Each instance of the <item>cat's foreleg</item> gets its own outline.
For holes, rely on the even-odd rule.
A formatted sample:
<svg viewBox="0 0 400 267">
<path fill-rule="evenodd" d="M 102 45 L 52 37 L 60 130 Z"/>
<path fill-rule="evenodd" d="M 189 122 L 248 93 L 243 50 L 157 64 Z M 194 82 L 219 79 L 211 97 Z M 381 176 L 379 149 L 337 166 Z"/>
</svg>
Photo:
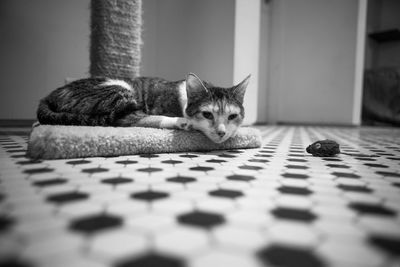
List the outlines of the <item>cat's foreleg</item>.
<svg viewBox="0 0 400 267">
<path fill-rule="evenodd" d="M 154 115 L 140 114 L 135 113 L 133 114 L 129 114 L 118 120 L 117 121 L 117 126 L 122 126 L 126 127 L 133 126 L 144 127 L 159 128 L 176 129 L 191 130 L 191 126 L 190 121 L 185 118 L 179 117 L 171 117 L 158 115 Z"/>
</svg>

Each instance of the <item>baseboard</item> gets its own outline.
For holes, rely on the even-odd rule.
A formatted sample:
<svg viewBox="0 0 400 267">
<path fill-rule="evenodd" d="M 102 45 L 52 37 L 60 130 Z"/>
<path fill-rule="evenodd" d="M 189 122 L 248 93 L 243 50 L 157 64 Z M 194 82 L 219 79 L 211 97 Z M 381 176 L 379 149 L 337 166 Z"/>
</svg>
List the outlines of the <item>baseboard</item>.
<svg viewBox="0 0 400 267">
<path fill-rule="evenodd" d="M 0 127 L 31 127 L 32 125 L 36 120 L 34 119 L 0 119 Z"/>
<path fill-rule="evenodd" d="M 348 124 L 342 123 L 344 124 L 336 123 L 310 123 L 288 122 L 277 122 L 276 125 L 287 126 L 303 126 L 308 127 L 306 126 L 315 127 L 348 127 L 355 128 L 360 126 L 361 125 Z"/>
</svg>

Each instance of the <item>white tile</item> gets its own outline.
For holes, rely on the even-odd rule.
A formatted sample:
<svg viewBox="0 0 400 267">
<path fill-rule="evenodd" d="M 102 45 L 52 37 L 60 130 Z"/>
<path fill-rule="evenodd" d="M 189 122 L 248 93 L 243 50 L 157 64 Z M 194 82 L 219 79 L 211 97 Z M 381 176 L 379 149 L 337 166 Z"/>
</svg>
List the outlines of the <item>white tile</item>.
<svg viewBox="0 0 400 267">
<path fill-rule="evenodd" d="M 389 217 L 376 216 L 370 215 L 364 215 L 359 217 L 359 219 L 357 223 L 361 228 L 366 230 L 369 233 L 388 236 L 400 238 L 400 222 L 396 221 Z"/>
<path fill-rule="evenodd" d="M 189 212 L 193 210 L 193 204 L 190 200 L 186 201 L 177 199 L 169 199 L 161 201 L 157 201 L 151 204 L 151 208 L 152 212 L 159 214 L 166 214 L 172 216 L 177 215 L 183 213 Z"/>
<path fill-rule="evenodd" d="M 201 199 L 196 201 L 195 206 L 197 209 L 210 212 L 213 212 L 225 214 L 229 213 L 234 210 L 235 210 L 236 206 L 234 201 L 233 200 L 214 197 L 213 198 L 209 198 Z"/>
<path fill-rule="evenodd" d="M 231 223 L 238 226 L 244 227 L 248 227 L 256 229 L 268 228 L 273 221 L 273 219 L 271 215 L 267 214 L 267 212 L 262 212 L 250 210 L 249 211 L 245 210 L 241 210 L 230 213 L 226 216 L 227 220 Z"/>
<path fill-rule="evenodd" d="M 58 210 L 58 214 L 59 216 L 71 219 L 89 214 L 94 214 L 99 213 L 104 210 L 103 206 L 100 204 L 95 202 L 89 201 L 84 201 L 82 202 L 76 202 L 70 203 L 66 205 L 61 206 Z"/>
<path fill-rule="evenodd" d="M 154 239 L 154 243 L 155 249 L 163 253 L 172 254 L 178 256 L 185 257 L 189 257 L 192 255 L 200 253 L 208 247 L 210 242 L 208 232 L 204 230 L 200 230 L 196 228 L 190 227 L 182 227 L 171 229 L 163 233 L 156 235 Z"/>
<path fill-rule="evenodd" d="M 149 232 L 154 232 L 165 231 L 169 228 L 173 226 L 175 223 L 175 219 L 169 216 L 163 215 L 150 214 L 146 214 L 144 215 L 140 215 L 129 218 L 125 222 L 127 226 L 132 228 L 134 230 Z"/>
<path fill-rule="evenodd" d="M 251 255 L 230 253 L 222 250 L 221 251 L 217 250 L 212 250 L 207 253 L 201 256 L 195 258 L 190 261 L 188 265 L 190 267 L 198 267 L 211 266 L 220 267 L 218 266 L 241 267 L 245 266 L 248 267 L 261 267 L 261 264 L 253 257 Z"/>
<path fill-rule="evenodd" d="M 282 195 L 278 197 L 277 197 L 275 201 L 277 206 L 280 207 L 290 208 L 301 209 L 309 209 L 313 206 L 313 202 L 310 198 L 301 196 L 296 196 Z"/>
<path fill-rule="evenodd" d="M 117 214 L 122 216 L 129 217 L 138 216 L 138 214 L 143 214 L 149 212 L 150 208 L 150 204 L 146 202 L 133 200 L 123 200 L 119 201 L 115 201 L 110 203 L 104 206 L 108 213 L 109 212 L 113 214 Z"/>
<path fill-rule="evenodd" d="M 379 251 L 375 250 L 368 246 L 363 242 L 359 240 L 355 240 L 353 243 L 346 239 L 346 243 L 341 240 L 327 240 L 321 245 L 316 250 L 323 255 L 328 261 L 337 266 L 341 266 L 341 263 L 358 265 L 367 266 L 381 266 L 386 260 L 383 254 Z"/>
<path fill-rule="evenodd" d="M 82 237 L 78 237 L 77 235 L 67 234 L 59 234 L 50 238 L 28 243 L 22 252 L 22 256 L 33 259 L 39 259 L 44 257 L 48 257 L 58 255 L 73 250 L 77 250 L 82 249 L 84 245 L 84 241 Z"/>
<path fill-rule="evenodd" d="M 96 235 L 90 240 L 89 249 L 89 253 L 100 258 L 111 260 L 115 260 L 117 259 L 142 253 L 149 248 L 149 241 L 145 235 L 133 232 L 125 228 L 120 229 L 111 231 L 106 231 Z"/>
<path fill-rule="evenodd" d="M 261 248 L 265 244 L 267 239 L 264 233 L 260 230 L 235 226 L 225 226 L 223 227 L 219 227 L 212 231 L 213 238 L 221 245 L 225 247 L 230 249 L 243 250 L 251 252 Z"/>
<path fill-rule="evenodd" d="M 283 244 L 288 246 L 313 247 L 317 245 L 321 237 L 320 236 L 318 230 L 314 228 L 309 224 L 290 222 L 278 222 L 274 224 L 268 229 L 267 233 L 270 241 L 274 243 Z"/>
</svg>

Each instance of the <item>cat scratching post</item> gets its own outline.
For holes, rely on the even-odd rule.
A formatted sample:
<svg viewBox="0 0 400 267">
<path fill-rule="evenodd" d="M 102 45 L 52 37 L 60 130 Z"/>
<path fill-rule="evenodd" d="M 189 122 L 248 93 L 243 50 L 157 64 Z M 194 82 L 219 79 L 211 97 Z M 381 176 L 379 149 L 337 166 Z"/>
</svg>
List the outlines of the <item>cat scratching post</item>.
<svg viewBox="0 0 400 267">
<path fill-rule="evenodd" d="M 141 0 L 91 0 L 91 30 L 90 53 L 90 76 L 105 76 L 111 78 L 131 79 L 140 75 L 139 74 L 141 54 L 142 3 Z"/>
</svg>

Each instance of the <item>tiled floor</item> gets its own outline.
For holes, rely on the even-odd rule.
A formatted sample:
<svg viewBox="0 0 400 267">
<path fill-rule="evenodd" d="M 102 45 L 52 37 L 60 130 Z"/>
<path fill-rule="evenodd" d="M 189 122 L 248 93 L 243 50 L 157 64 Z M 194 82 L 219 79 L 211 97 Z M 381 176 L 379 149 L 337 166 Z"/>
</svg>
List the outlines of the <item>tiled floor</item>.
<svg viewBox="0 0 400 267">
<path fill-rule="evenodd" d="M 223 151 L 209 153 L 187 153 L 44 161 L 31 161 L 24 157 L 27 137 L 14 132 L 2 132 L 0 142 L 0 266 L 89 267 L 95 266 L 172 267 L 184 266 L 197 267 L 234 267 L 271 266 L 307 267 L 332 266 L 345 267 L 400 266 L 400 129 L 298 127 L 262 126 L 264 145 L 259 149 Z M 311 143 L 326 138 L 333 139 L 340 143 L 342 151 L 352 154 L 328 158 L 313 157 L 305 152 L 305 147 Z"/>
</svg>

